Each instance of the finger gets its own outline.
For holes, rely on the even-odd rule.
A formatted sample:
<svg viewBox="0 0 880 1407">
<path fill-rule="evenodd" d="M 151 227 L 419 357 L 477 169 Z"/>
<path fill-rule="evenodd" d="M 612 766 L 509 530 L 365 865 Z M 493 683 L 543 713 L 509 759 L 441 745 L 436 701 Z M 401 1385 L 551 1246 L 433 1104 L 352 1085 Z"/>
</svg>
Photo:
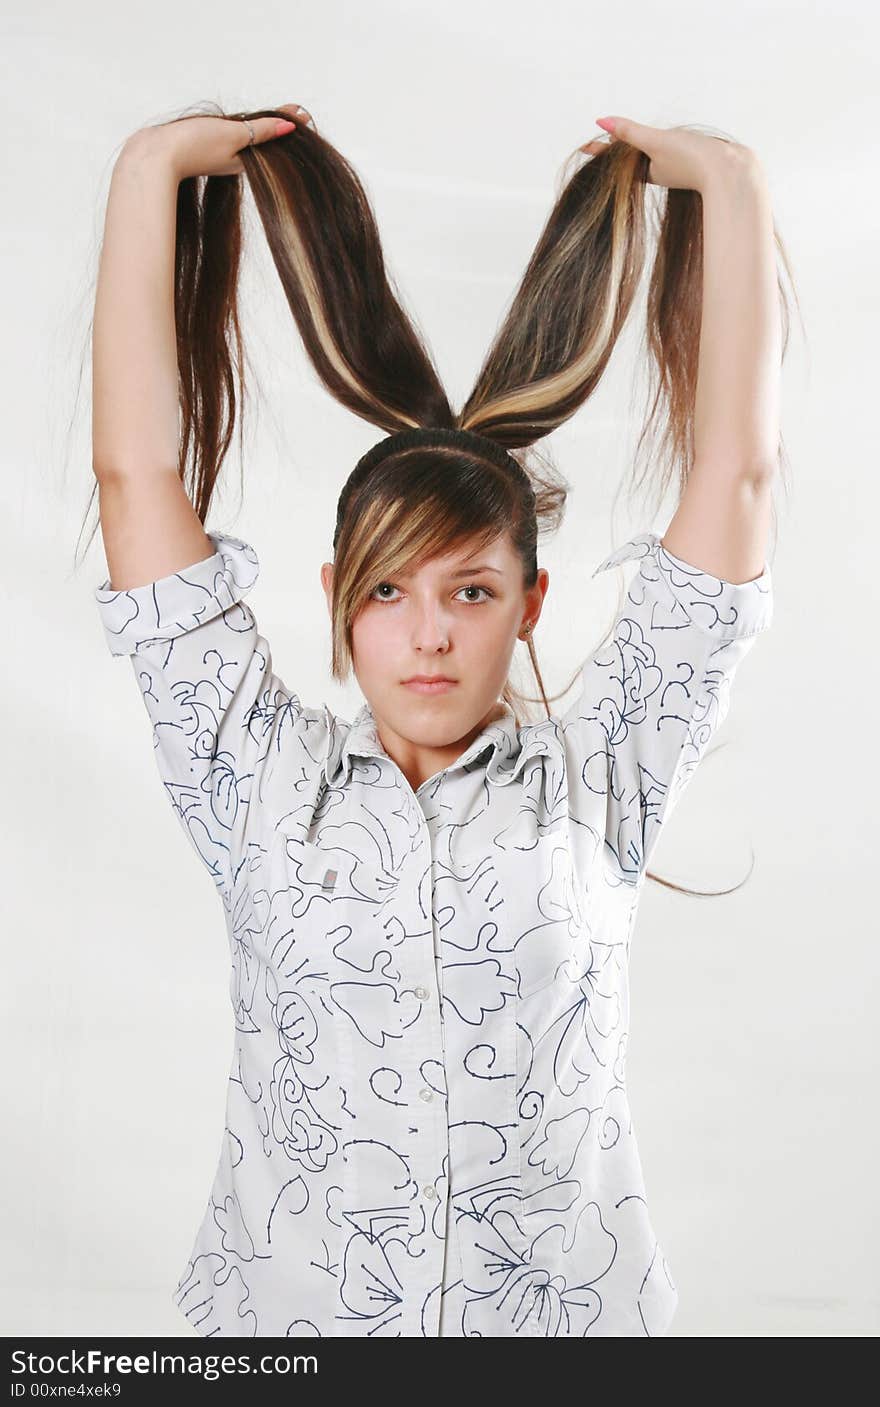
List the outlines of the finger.
<svg viewBox="0 0 880 1407">
<path fill-rule="evenodd" d="M 258 145 L 275 138 L 278 134 L 277 130 L 279 119 L 274 117 L 260 117 L 245 119 L 236 119 L 238 130 L 243 139 L 235 149 L 239 151 L 251 144 L 251 130 L 253 134 L 253 145 Z"/>
<path fill-rule="evenodd" d="M 605 121 L 613 124 L 613 136 L 647 152 L 655 145 L 658 137 L 662 135 L 658 129 L 636 122 L 629 118 L 618 116 L 613 116 L 609 118 L 597 119 L 597 125 L 602 126 Z"/>
<path fill-rule="evenodd" d="M 296 104 L 281 104 L 278 110 L 288 113 L 291 119 L 298 122 L 315 127 L 314 120 L 308 110 L 301 106 Z"/>
</svg>

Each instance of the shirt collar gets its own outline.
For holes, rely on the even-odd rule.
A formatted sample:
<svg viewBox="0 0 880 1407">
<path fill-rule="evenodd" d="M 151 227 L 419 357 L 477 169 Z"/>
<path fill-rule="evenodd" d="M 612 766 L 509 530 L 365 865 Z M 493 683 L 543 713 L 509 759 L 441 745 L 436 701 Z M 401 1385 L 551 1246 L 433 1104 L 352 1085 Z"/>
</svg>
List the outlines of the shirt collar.
<svg viewBox="0 0 880 1407">
<path fill-rule="evenodd" d="M 488 779 L 496 784 L 505 784 L 513 780 L 531 758 L 551 753 L 550 736 L 558 732 L 554 719 L 546 720 L 517 729 L 514 711 L 503 699 L 504 712 L 499 718 L 488 724 L 455 761 L 443 770 L 443 774 L 485 764 Z M 387 756 L 379 740 L 375 721 L 370 705 L 364 702 L 350 725 L 341 722 L 323 705 L 330 738 L 323 774 L 328 784 L 340 785 L 348 779 L 352 759 Z"/>
</svg>

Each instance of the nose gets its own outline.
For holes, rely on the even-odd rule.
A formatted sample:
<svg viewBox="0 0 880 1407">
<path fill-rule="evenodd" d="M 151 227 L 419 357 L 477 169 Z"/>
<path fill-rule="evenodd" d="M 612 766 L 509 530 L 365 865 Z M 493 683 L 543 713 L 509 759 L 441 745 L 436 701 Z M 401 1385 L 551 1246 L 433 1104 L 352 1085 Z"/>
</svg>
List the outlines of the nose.
<svg viewBox="0 0 880 1407">
<path fill-rule="evenodd" d="M 412 644 L 414 649 L 423 653 L 432 653 L 448 650 L 448 625 L 441 611 L 435 605 L 426 605 L 416 612 L 413 629 Z"/>
</svg>

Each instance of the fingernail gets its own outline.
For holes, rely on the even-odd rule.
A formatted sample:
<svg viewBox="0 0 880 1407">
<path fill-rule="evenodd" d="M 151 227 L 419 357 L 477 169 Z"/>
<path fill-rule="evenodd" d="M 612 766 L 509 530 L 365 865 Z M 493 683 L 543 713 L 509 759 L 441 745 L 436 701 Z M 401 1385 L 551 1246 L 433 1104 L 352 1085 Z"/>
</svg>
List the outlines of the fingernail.
<svg viewBox="0 0 880 1407">
<path fill-rule="evenodd" d="M 601 118 L 596 120 L 597 125 L 608 131 L 613 131 L 615 126 L 614 118 Z"/>
<path fill-rule="evenodd" d="M 282 119 L 278 119 L 276 123 L 275 133 L 276 137 L 285 134 L 293 130 L 296 125 L 293 121 Z"/>
</svg>

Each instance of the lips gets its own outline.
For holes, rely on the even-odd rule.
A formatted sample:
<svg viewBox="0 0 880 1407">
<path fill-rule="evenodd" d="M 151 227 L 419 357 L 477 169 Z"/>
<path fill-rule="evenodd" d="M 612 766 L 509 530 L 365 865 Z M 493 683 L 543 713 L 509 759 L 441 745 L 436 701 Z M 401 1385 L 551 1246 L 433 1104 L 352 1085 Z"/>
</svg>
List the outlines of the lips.
<svg viewBox="0 0 880 1407">
<path fill-rule="evenodd" d="M 403 681 L 403 685 L 413 692 L 428 695 L 445 693 L 456 687 L 457 681 L 441 676 L 415 676 L 407 680 Z"/>
</svg>

